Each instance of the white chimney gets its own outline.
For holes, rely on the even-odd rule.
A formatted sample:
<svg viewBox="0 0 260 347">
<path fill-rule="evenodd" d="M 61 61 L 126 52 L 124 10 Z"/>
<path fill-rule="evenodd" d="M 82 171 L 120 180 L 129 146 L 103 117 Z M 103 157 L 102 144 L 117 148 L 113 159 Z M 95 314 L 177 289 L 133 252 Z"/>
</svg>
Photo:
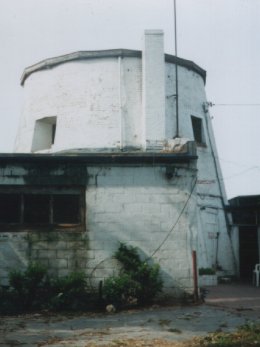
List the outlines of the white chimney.
<svg viewBox="0 0 260 347">
<path fill-rule="evenodd" d="M 144 46 L 142 56 L 142 71 L 143 75 L 142 84 L 143 120 L 142 124 L 143 128 L 143 143 L 144 149 L 152 149 L 161 148 L 165 139 L 165 69 L 164 46 L 164 34 L 162 30 L 146 30 L 144 37 Z"/>
</svg>

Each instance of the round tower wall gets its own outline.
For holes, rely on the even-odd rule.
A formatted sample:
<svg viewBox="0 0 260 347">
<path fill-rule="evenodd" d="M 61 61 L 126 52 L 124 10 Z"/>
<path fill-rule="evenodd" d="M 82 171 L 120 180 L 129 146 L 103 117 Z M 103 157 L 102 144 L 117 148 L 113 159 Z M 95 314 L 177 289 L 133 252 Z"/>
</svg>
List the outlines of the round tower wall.
<svg viewBox="0 0 260 347">
<path fill-rule="evenodd" d="M 54 152 L 82 148 L 92 150 L 102 150 L 106 149 L 119 150 L 123 148 L 142 148 L 144 141 L 144 121 L 142 99 L 143 84 L 142 79 L 142 60 L 138 57 L 115 57 L 69 61 L 50 68 L 33 72 L 26 80 L 24 86 L 25 97 L 23 110 L 15 148 L 15 152 Z M 186 138 L 193 139 L 191 116 L 204 118 L 203 104 L 206 100 L 203 78 L 197 73 L 185 67 L 178 66 L 179 88 L 179 135 Z M 165 62 L 165 134 L 163 140 L 172 139 L 176 134 L 175 64 Z M 49 136 L 48 141 L 44 140 Z"/>
</svg>

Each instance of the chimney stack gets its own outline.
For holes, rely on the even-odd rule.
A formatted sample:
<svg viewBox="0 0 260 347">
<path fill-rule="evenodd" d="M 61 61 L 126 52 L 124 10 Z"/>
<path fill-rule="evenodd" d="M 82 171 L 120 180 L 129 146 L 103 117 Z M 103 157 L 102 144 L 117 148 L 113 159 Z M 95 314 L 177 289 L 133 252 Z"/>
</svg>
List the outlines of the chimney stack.
<svg viewBox="0 0 260 347">
<path fill-rule="evenodd" d="M 145 30 L 144 41 L 144 46 L 142 56 L 142 91 L 143 113 L 142 117 L 143 135 L 143 145 L 144 149 L 160 149 L 163 145 L 165 138 L 165 68 L 164 45 L 164 34 L 162 30 Z"/>
</svg>

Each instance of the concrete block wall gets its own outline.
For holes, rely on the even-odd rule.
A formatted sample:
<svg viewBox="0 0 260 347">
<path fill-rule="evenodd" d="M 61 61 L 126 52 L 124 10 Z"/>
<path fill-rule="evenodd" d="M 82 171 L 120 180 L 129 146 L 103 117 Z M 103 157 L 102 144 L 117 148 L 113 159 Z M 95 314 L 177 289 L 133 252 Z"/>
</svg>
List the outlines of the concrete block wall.
<svg viewBox="0 0 260 347">
<path fill-rule="evenodd" d="M 193 288 L 191 253 L 197 246 L 197 220 L 194 196 L 190 196 L 196 174 L 193 168 L 179 168 L 179 176 L 168 180 L 165 176 L 165 167 L 139 167 L 115 168 L 94 169 L 88 170 L 92 177 L 89 181 L 86 193 L 87 213 L 87 230 L 89 241 L 89 248 L 94 252 L 94 258 L 88 264 L 88 270 L 93 276 L 93 282 L 97 284 L 104 276 L 102 271 L 110 273 L 114 270 L 114 261 L 112 256 L 121 242 L 138 248 L 141 257 L 152 263 L 155 262 L 160 264 L 165 287 L 163 292 L 178 295 L 184 290 L 192 292 Z M 182 213 L 183 206 L 187 203 L 189 199 L 187 209 Z"/>
<path fill-rule="evenodd" d="M 175 164 L 173 168 L 173 178 L 166 178 L 166 166 L 111 166 L 97 167 L 89 166 L 81 171 L 88 173 L 88 181 L 85 194 L 86 202 L 86 228 L 82 231 L 42 231 L 37 229 L 29 231 L 6 231 L 1 225 L 0 240 L 0 284 L 6 285 L 8 281 L 8 272 L 13 269 L 25 269 L 30 261 L 39 262 L 48 267 L 50 274 L 61 276 L 67 275 L 72 271 L 84 271 L 90 277 L 89 284 L 97 289 L 98 283 L 108 276 L 117 274 L 120 268 L 118 262 L 112 257 L 121 242 L 137 247 L 141 257 L 151 263 L 159 263 L 164 283 L 164 294 L 181 295 L 183 291 L 192 292 L 193 288 L 192 261 L 191 256 L 192 250 L 197 249 L 197 233 L 198 235 L 195 193 L 194 185 L 197 173 L 193 164 Z M 27 178 L 28 172 L 25 168 L 21 169 L 17 166 L 12 168 L 13 175 L 18 179 L 21 175 Z M 13 177 L 8 175 L 6 185 L 7 189 L 13 182 Z M 64 171 L 56 169 L 52 172 L 64 176 Z M 18 186 L 26 187 L 23 180 L 19 180 Z M 6 173 L 10 172 L 11 168 L 6 168 Z"/>
<path fill-rule="evenodd" d="M 0 285 L 8 285 L 8 273 L 13 270 L 25 270 L 29 262 L 38 262 L 47 267 L 50 274 L 57 276 L 65 276 L 74 271 L 85 271 L 88 261 L 94 257 L 94 253 L 89 248 L 88 241 L 86 233 L 72 232 L 56 232 L 36 231 L 24 232 L 7 232 L 1 231 L 0 236 L 0 258 L 1 262 L 0 269 Z"/>
</svg>

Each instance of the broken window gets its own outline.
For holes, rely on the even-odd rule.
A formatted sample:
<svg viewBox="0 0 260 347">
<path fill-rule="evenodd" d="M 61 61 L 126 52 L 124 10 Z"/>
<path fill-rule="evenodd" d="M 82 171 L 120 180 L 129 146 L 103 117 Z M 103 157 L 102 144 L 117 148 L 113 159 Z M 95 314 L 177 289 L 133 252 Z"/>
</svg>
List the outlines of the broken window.
<svg viewBox="0 0 260 347">
<path fill-rule="evenodd" d="M 204 145 L 205 147 L 205 140 L 203 127 L 203 123 L 201 118 L 193 116 L 191 116 L 192 126 L 193 130 L 194 140 L 196 141 L 197 145 Z"/>
<path fill-rule="evenodd" d="M 57 116 L 52 116 L 54 117 L 47 117 L 40 119 L 36 120 L 32 144 L 32 152 L 35 152 L 41 150 L 50 149 L 54 143 L 55 141 Z"/>
<path fill-rule="evenodd" d="M 15 226 L 18 228 L 35 228 L 38 226 L 52 228 L 66 228 L 71 227 L 73 228 L 83 226 L 84 222 L 84 190 L 77 188 L 73 189 L 39 188 L 17 188 L 6 189 L 3 193 L 4 188 L 1 189 L 0 194 L 0 224 L 8 226 Z"/>
</svg>

